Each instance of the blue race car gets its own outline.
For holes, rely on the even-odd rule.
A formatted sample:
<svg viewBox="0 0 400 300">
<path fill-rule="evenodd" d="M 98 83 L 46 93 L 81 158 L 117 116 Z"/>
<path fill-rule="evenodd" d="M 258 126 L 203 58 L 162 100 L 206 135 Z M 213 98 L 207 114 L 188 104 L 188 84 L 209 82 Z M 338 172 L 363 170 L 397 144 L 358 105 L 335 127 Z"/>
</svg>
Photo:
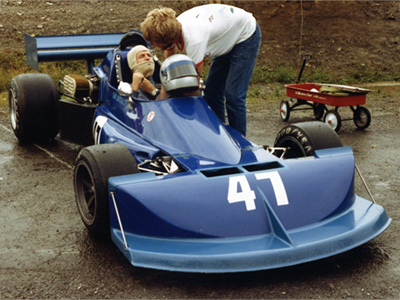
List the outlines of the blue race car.
<svg viewBox="0 0 400 300">
<path fill-rule="evenodd" d="M 231 127 L 221 123 L 202 97 L 175 98 L 157 101 L 145 101 L 133 98 L 117 89 L 121 81 L 129 82 L 132 75 L 125 62 L 130 47 L 138 44 L 147 45 L 138 31 L 125 34 L 26 38 L 28 63 L 37 67 L 39 61 L 83 58 L 88 60 L 90 76 L 66 75 L 62 89 L 46 74 L 22 74 L 13 78 L 9 94 L 11 123 L 16 136 L 23 143 L 52 140 L 57 134 L 64 138 L 86 145 L 79 153 L 75 163 L 74 186 L 78 211 L 89 232 L 98 237 L 110 237 L 133 266 L 184 272 L 240 272 L 284 267 L 328 257 L 349 250 L 367 242 L 383 232 L 391 222 L 383 207 L 357 196 L 354 191 L 355 162 L 351 147 L 344 147 L 335 132 L 323 122 L 308 122 L 289 125 L 278 133 L 273 147 L 259 146 L 248 140 Z M 100 65 L 94 67 L 93 60 L 105 55 Z M 113 49 L 87 47 L 111 46 L 118 40 Z M 55 51 L 45 44 L 60 45 Z M 156 71 L 154 81 L 161 82 Z M 68 49 L 72 43 L 77 49 Z"/>
</svg>

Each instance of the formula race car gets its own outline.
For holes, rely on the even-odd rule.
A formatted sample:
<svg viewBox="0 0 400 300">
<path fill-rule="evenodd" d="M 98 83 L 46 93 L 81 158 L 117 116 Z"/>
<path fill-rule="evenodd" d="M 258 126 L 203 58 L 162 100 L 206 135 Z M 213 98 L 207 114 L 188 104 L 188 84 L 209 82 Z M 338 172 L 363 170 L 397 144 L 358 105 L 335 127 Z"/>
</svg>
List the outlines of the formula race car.
<svg viewBox="0 0 400 300">
<path fill-rule="evenodd" d="M 344 147 L 335 131 L 323 122 L 308 122 L 289 125 L 280 130 L 272 147 L 256 145 L 229 126 L 221 122 L 200 96 L 151 101 L 132 99 L 129 91 L 118 88 L 122 82 L 129 82 L 132 76 L 126 62 L 126 57 L 130 47 L 139 44 L 148 46 L 139 32 L 133 31 L 125 34 L 37 37 L 26 36 L 28 62 L 36 68 L 39 61 L 70 59 L 88 59 L 89 75 L 67 75 L 59 88 L 48 75 L 38 73 L 18 75 L 12 79 L 9 96 L 11 124 L 17 138 L 24 143 L 52 140 L 58 134 L 63 138 L 85 145 L 76 158 L 74 173 L 74 187 L 78 211 L 89 232 L 98 237 L 111 236 L 112 240 L 134 266 L 185 272 L 237 272 L 269 269 L 294 265 L 335 255 L 364 244 L 384 231 L 391 222 L 383 207 L 357 196 L 354 191 L 355 161 L 351 147 Z M 93 60 L 103 56 L 102 62 L 94 68 Z M 155 71 L 154 80 L 160 82 L 159 74 Z"/>
</svg>

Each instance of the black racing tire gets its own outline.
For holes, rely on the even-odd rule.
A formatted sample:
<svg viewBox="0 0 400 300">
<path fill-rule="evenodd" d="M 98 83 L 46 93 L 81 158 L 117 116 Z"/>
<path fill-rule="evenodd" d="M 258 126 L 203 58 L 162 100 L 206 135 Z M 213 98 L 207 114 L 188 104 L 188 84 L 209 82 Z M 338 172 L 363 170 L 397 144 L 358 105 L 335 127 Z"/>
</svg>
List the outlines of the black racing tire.
<svg viewBox="0 0 400 300">
<path fill-rule="evenodd" d="M 44 142 L 51 142 L 59 132 L 58 117 L 58 107 L 59 93 L 56 85 L 53 79 L 47 74 L 38 74 L 21 74 L 12 78 L 9 91 L 9 109 L 11 125 L 15 135 L 21 143 Z"/>
<path fill-rule="evenodd" d="M 314 116 L 316 119 L 317 120 L 321 120 L 324 115 L 325 109 L 326 111 L 326 106 L 324 104 L 318 103 L 314 103 L 313 110 Z"/>
<path fill-rule="evenodd" d="M 121 144 L 101 144 L 87 147 L 82 149 L 78 155 L 75 163 L 74 176 L 74 186 L 77 208 L 83 222 L 90 234 L 96 237 L 107 239 L 110 237 L 109 195 L 108 194 L 108 179 L 111 177 L 138 173 L 139 171 L 135 158 L 125 146 Z"/>
<path fill-rule="evenodd" d="M 341 118 L 339 114 L 336 110 L 331 110 L 327 111 L 324 118 L 324 122 L 330 126 L 331 128 L 337 132 L 340 130 L 341 126 Z"/>
<path fill-rule="evenodd" d="M 283 121 L 286 122 L 289 120 L 290 116 L 290 106 L 288 101 L 286 100 L 282 100 L 280 104 L 280 115 Z"/>
<path fill-rule="evenodd" d="M 355 109 L 353 116 L 353 120 L 356 126 L 360 129 L 363 129 L 368 128 L 371 122 L 371 115 L 368 109 L 364 107 L 360 106 Z"/>
<path fill-rule="evenodd" d="M 287 148 L 283 158 L 297 158 L 315 155 L 315 151 L 318 150 L 338 147 L 342 147 L 343 145 L 338 135 L 330 126 L 325 123 L 316 121 L 306 122 L 293 124 L 282 128 L 276 137 L 274 144 L 274 147 L 280 147 Z"/>
</svg>

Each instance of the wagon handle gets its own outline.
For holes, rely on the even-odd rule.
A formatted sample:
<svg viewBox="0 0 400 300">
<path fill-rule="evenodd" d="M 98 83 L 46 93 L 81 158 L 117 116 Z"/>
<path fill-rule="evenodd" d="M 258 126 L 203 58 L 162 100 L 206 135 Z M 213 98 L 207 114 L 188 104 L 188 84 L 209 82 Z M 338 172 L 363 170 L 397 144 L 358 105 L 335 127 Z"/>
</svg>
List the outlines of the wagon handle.
<svg viewBox="0 0 400 300">
<path fill-rule="evenodd" d="M 302 64 L 297 78 L 296 83 L 299 83 L 304 69 L 306 65 L 306 62 L 311 59 L 312 55 L 310 54 L 303 54 L 301 58 L 302 58 Z"/>
</svg>

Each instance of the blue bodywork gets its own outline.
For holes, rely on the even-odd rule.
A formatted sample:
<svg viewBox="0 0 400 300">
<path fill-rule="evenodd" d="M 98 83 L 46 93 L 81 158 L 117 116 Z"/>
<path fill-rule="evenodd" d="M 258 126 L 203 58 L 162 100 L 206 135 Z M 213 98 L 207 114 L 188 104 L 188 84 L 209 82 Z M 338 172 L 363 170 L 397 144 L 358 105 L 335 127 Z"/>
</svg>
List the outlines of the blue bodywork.
<svg viewBox="0 0 400 300">
<path fill-rule="evenodd" d="M 129 148 L 138 163 L 163 155 L 170 155 L 186 171 L 173 174 L 157 176 L 153 173 L 142 173 L 109 178 L 111 231 L 112 239 L 133 265 L 167 270 L 191 272 L 238 272 L 283 267 L 334 255 L 361 245 L 378 235 L 388 227 L 390 220 L 382 207 L 354 194 L 354 157 L 350 146 L 316 151 L 316 156 L 303 159 L 280 159 L 249 141 L 233 129 L 219 121 L 202 97 L 177 98 L 158 101 L 142 101 L 135 99 L 133 104 L 128 103 L 128 99 L 118 94 L 117 89 L 111 84 L 114 52 L 110 52 L 108 56 L 95 72 L 102 80 L 100 99 L 102 103 L 95 112 L 96 143 L 120 143 Z"/>
<path fill-rule="evenodd" d="M 127 146 L 139 165 L 163 156 L 172 157 L 181 171 L 173 174 L 157 175 L 151 171 L 109 178 L 108 182 L 111 234 L 113 241 L 134 266 L 185 272 L 238 272 L 285 267 L 334 255 L 356 247 L 374 238 L 387 228 L 391 220 L 382 207 L 356 195 L 354 191 L 355 164 L 352 149 L 347 147 L 318 150 L 313 157 L 294 159 L 281 159 L 248 140 L 235 130 L 219 121 L 202 97 L 191 97 L 152 101 L 130 100 L 118 93 L 115 60 L 117 54 L 121 55 L 124 82 L 133 76 L 126 64 L 127 50 L 117 49 L 110 50 L 100 65 L 89 69 L 99 79 L 98 102 L 93 121 L 93 137 L 96 144 L 119 143 Z M 45 44 L 53 39 L 49 38 L 31 42 L 34 60 L 51 60 L 55 57 L 49 52 L 36 53 L 40 47 L 47 51 Z M 83 50 L 66 50 L 68 42 L 56 52 L 58 58 L 72 59 Z M 101 47 L 117 44 L 122 35 L 108 35 Z M 85 59 L 96 59 L 99 50 L 87 50 L 79 54 Z M 68 39 L 75 45 L 94 40 L 81 37 Z"/>
</svg>

